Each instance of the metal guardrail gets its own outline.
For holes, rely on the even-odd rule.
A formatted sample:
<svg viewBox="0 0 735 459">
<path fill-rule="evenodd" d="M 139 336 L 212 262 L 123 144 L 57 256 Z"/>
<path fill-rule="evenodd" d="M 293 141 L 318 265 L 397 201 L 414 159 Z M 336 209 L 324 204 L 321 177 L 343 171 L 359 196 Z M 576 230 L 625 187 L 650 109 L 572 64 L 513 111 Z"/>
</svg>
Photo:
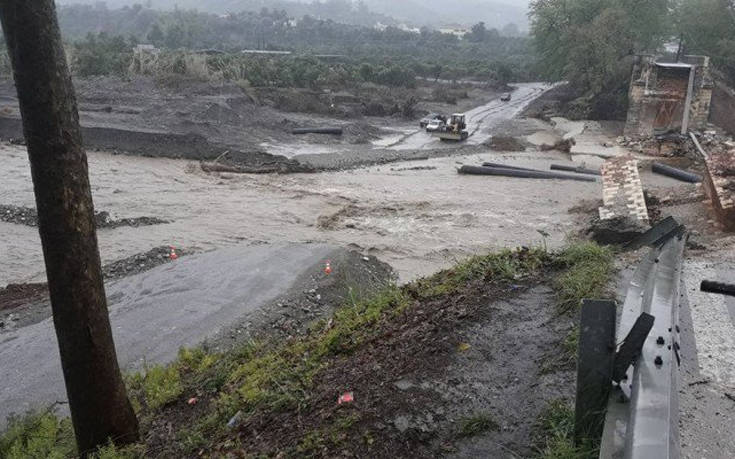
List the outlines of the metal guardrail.
<svg viewBox="0 0 735 459">
<path fill-rule="evenodd" d="M 678 375 L 680 362 L 679 347 L 679 288 L 686 234 L 682 232 L 675 232 L 665 241 L 659 241 L 660 245 L 652 249 L 637 269 L 631 281 L 624 304 L 617 335 L 618 342 L 623 341 L 639 317 L 645 312 L 654 317 L 653 327 L 643 343 L 640 355 L 634 365 L 629 367 L 620 384 L 614 387 L 609 400 L 601 446 L 600 458 L 651 459 L 675 459 L 679 457 L 678 409 Z"/>
</svg>

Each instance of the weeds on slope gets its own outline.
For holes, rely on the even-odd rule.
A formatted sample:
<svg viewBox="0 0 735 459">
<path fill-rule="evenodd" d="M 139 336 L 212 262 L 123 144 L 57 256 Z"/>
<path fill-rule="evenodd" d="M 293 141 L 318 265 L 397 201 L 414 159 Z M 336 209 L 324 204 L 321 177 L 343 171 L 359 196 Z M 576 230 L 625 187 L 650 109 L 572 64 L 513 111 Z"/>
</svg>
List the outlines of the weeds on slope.
<svg viewBox="0 0 735 459">
<path fill-rule="evenodd" d="M 409 311 L 429 309 L 446 297 L 461 302 L 463 294 L 477 286 L 499 285 L 502 291 L 512 292 L 517 284 L 537 282 L 551 272 L 557 273 L 555 285 L 559 298 L 560 313 L 571 312 L 583 297 L 594 297 L 603 293 L 612 271 L 612 253 L 593 244 L 574 244 L 559 253 L 550 253 L 543 249 L 527 248 L 474 257 L 449 269 L 402 287 L 392 286 L 369 298 L 353 298 L 335 313 L 332 319 L 314 324 L 307 334 L 282 342 L 266 340 L 249 343 L 232 352 L 214 353 L 198 349 L 181 351 L 177 360 L 166 366 L 153 366 L 127 378 L 130 395 L 141 422 L 146 444 L 119 450 L 110 447 L 100 451 L 100 458 L 122 458 L 156 456 L 188 457 L 207 452 L 216 455 L 240 449 L 242 438 L 249 438 L 264 426 L 282 428 L 312 414 L 317 401 L 316 379 L 329 368 L 398 329 Z M 38 451 L 49 457 L 68 457 L 73 449 L 71 424 L 47 413 L 15 424 L 0 439 L 0 457 L 27 457 Z M 360 420 L 359 412 L 325 413 L 295 441 L 285 442 L 280 450 L 292 455 L 317 456 L 340 451 Z M 470 436 L 494 429 L 495 425 L 488 413 L 462 422 L 458 436 Z M 370 446 L 375 440 L 375 434 L 361 432 L 358 443 Z"/>
<path fill-rule="evenodd" d="M 594 459 L 600 454 L 596 441 L 589 439 L 575 446 L 574 437 L 574 407 L 564 400 L 553 400 L 544 410 L 539 417 L 538 425 L 539 459 Z"/>
</svg>

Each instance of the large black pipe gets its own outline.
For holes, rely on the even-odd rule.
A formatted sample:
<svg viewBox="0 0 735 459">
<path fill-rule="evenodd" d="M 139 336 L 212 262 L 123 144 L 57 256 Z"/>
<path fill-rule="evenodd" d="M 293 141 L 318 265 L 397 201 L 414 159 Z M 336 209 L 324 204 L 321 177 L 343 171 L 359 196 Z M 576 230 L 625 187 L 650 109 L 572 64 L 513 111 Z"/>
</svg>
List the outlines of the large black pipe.
<svg viewBox="0 0 735 459">
<path fill-rule="evenodd" d="M 653 163 L 652 167 L 652 171 L 656 173 L 674 178 L 683 181 L 691 183 L 698 183 L 702 182 L 702 177 L 696 174 L 686 171 L 669 166 L 661 163 Z"/>
<path fill-rule="evenodd" d="M 481 165 L 484 167 L 490 167 L 503 169 L 527 171 L 534 171 L 541 172 L 541 171 L 534 169 L 515 166 L 508 165 L 499 163 L 485 162 Z"/>
<path fill-rule="evenodd" d="M 553 173 L 544 171 L 524 170 L 490 167 L 467 166 L 463 166 L 457 171 L 461 174 L 476 175 L 505 176 L 508 177 L 542 179 L 553 179 L 568 180 L 590 182 L 596 182 L 596 179 L 592 177 L 579 176 L 564 174 Z"/>
<path fill-rule="evenodd" d="M 700 288 L 703 292 L 719 294 L 730 296 L 735 296 L 735 285 L 711 281 L 703 280 Z"/>
<path fill-rule="evenodd" d="M 295 135 L 308 134 L 312 133 L 315 134 L 322 134 L 339 135 L 343 135 L 343 128 L 294 128 L 291 133 Z"/>
<path fill-rule="evenodd" d="M 552 164 L 550 168 L 552 170 L 571 172 L 575 173 L 592 175 L 601 176 L 601 172 L 597 170 L 588 169 L 581 167 L 569 166 L 554 164 Z"/>
</svg>

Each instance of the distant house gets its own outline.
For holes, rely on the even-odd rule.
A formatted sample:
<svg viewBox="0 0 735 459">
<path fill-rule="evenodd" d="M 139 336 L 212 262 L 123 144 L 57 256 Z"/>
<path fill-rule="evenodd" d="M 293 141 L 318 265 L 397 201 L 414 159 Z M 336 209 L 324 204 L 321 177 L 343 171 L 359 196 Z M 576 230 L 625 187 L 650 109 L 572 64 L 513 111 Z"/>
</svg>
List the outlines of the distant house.
<svg viewBox="0 0 735 459">
<path fill-rule="evenodd" d="M 448 26 L 443 26 L 438 29 L 440 33 L 448 35 L 454 35 L 460 38 L 462 38 L 471 31 L 467 27 L 459 25 L 446 25 Z"/>
<path fill-rule="evenodd" d="M 411 27 L 408 25 L 404 23 L 401 24 L 396 27 L 400 30 L 407 32 L 418 34 L 420 34 L 420 29 L 415 27 Z"/>
</svg>

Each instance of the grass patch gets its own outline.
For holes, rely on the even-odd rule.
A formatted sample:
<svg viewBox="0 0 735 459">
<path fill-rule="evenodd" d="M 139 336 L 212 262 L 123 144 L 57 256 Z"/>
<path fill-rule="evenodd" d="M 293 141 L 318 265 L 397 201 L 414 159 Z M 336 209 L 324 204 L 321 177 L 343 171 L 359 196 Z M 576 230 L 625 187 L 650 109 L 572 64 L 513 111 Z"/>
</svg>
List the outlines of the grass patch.
<svg viewBox="0 0 735 459">
<path fill-rule="evenodd" d="M 324 452 L 333 448 L 339 447 L 345 443 L 349 437 L 349 431 L 352 427 L 360 418 L 357 414 L 346 415 L 339 417 L 328 426 L 318 430 L 307 433 L 295 449 L 294 456 L 301 457 L 321 457 Z"/>
<path fill-rule="evenodd" d="M 73 457 L 76 453 L 76 447 L 70 419 L 61 420 L 51 412 L 44 412 L 10 420 L 7 431 L 0 438 L 0 457 L 7 459 L 25 459 L 30 457 L 39 458 L 64 459 L 68 457 Z"/>
<path fill-rule="evenodd" d="M 578 311 L 583 299 L 598 299 L 608 295 L 608 287 L 614 271 L 614 254 L 609 248 L 600 246 L 591 242 L 574 243 L 565 249 L 559 255 L 558 260 L 565 269 L 557 278 L 554 285 L 558 295 L 558 301 L 557 305 L 560 313 L 568 313 Z"/>
<path fill-rule="evenodd" d="M 426 299 L 455 293 L 476 281 L 485 281 L 506 282 L 521 281 L 531 275 L 538 273 L 542 267 L 546 266 L 553 258 L 547 251 L 541 248 L 522 248 L 515 251 L 507 250 L 483 256 L 475 256 L 459 263 L 454 267 L 431 276 L 417 281 L 407 287 L 412 294 L 421 299 Z"/>
<path fill-rule="evenodd" d="M 540 438 L 537 442 L 539 446 L 538 457 L 544 459 L 591 459 L 599 456 L 599 446 L 592 440 L 584 441 L 582 445 L 575 445 L 574 438 L 574 410 L 572 406 L 563 400 L 553 400 L 544 410 L 539 417 L 538 433 Z"/>
<path fill-rule="evenodd" d="M 77 452 L 72 424 L 70 419 L 60 419 L 50 411 L 29 414 L 21 418 L 10 418 L 7 430 L 0 438 L 0 458 L 7 459 L 65 459 L 77 457 Z M 100 449 L 89 458 L 93 459 L 135 459 L 143 457 L 144 449 L 143 445 L 134 445 L 123 448 L 118 448 L 111 444 Z"/>
<path fill-rule="evenodd" d="M 480 435 L 486 432 L 499 430 L 499 425 L 487 414 L 476 414 L 476 415 L 466 418 L 460 420 L 457 434 L 459 438 L 468 438 Z"/>
</svg>

